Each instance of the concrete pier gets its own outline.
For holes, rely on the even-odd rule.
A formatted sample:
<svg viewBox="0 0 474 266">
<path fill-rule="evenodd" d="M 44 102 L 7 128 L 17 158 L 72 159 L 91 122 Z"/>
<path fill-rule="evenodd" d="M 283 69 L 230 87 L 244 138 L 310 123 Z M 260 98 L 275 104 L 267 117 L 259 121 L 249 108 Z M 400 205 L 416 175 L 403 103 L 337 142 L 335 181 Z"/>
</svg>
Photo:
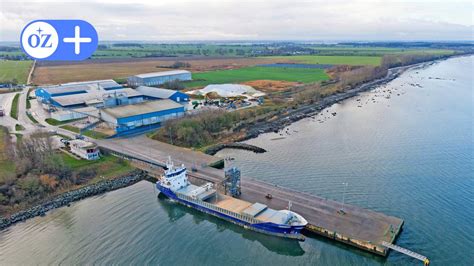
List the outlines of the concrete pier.
<svg viewBox="0 0 474 266">
<path fill-rule="evenodd" d="M 396 237 L 400 232 L 403 225 L 402 219 L 350 205 L 344 204 L 344 212 L 340 211 L 341 203 L 305 193 L 263 182 L 243 175 L 241 182 L 241 194 L 240 198 L 246 201 L 263 203 L 274 209 L 286 209 L 290 200 L 292 204 L 291 209 L 304 217 L 308 222 L 306 231 L 320 235 L 361 249 L 383 256 L 387 256 L 389 248 L 383 243 L 393 243 Z M 198 180 L 204 180 L 212 182 L 219 186 L 224 178 L 224 171 L 206 166 L 220 159 L 219 158 L 201 153 L 160 142 L 151 140 L 143 136 L 134 138 L 102 140 L 97 142 L 101 149 L 132 160 L 136 166 L 155 175 L 159 174 L 168 156 L 171 156 L 176 165 L 182 163 L 189 169 L 196 168 L 197 172 L 189 171 L 189 177 Z M 266 194 L 271 194 L 272 198 L 268 199 Z"/>
</svg>

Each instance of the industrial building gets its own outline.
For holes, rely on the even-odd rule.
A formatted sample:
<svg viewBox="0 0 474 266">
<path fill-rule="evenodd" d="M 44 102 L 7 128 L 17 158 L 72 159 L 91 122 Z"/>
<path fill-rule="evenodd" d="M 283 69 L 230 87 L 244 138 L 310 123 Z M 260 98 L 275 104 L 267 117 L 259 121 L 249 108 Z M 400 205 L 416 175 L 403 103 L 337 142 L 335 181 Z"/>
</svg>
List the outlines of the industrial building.
<svg viewBox="0 0 474 266">
<path fill-rule="evenodd" d="M 72 95 L 83 94 L 93 91 L 100 91 L 105 92 L 109 91 L 123 88 L 122 86 L 113 80 L 101 80 L 81 82 L 74 82 L 51 86 L 39 87 L 35 90 L 35 95 L 37 99 L 43 103 L 50 103 L 51 98 L 56 97 L 68 95 Z"/>
<path fill-rule="evenodd" d="M 89 160 L 94 160 L 99 159 L 99 150 L 97 146 L 93 143 L 78 139 L 74 139 L 69 141 L 70 152 L 84 159 Z"/>
<path fill-rule="evenodd" d="M 136 75 L 128 77 L 127 81 L 129 86 L 137 87 L 140 86 L 154 86 L 161 85 L 167 82 L 179 80 L 177 81 L 185 81 L 192 80 L 191 72 L 184 70 L 171 70 L 173 71 L 168 71 L 149 73 Z"/>
<path fill-rule="evenodd" d="M 64 84 L 53 86 L 40 87 L 35 90 L 35 94 L 37 99 L 45 109 L 51 112 L 51 117 L 60 121 L 82 118 L 89 116 L 98 117 L 98 113 L 97 108 L 103 108 L 123 105 L 140 103 L 144 100 L 144 96 L 136 90 L 129 88 L 124 88 L 119 84 L 112 80 L 99 80 L 97 81 L 77 82 Z"/>
<path fill-rule="evenodd" d="M 94 106 L 99 108 L 120 105 L 137 103 L 143 101 L 143 95 L 137 91 L 130 88 L 120 88 L 112 91 L 94 90 L 84 92 L 86 93 L 76 94 L 72 94 L 52 97 L 49 99 L 49 103 L 54 106 L 65 108 L 74 108 L 90 106 Z"/>
<path fill-rule="evenodd" d="M 44 105 L 47 110 L 50 106 L 54 106 L 64 108 L 80 108 L 88 106 L 94 106 L 99 108 L 104 107 L 126 104 L 131 104 L 143 101 L 143 96 L 135 90 L 128 88 L 124 88 L 119 84 L 112 80 L 101 80 L 97 81 L 93 81 L 70 83 L 60 85 L 44 87 L 40 87 L 35 90 L 35 94 L 38 101 Z"/>
<path fill-rule="evenodd" d="M 163 100 L 149 101 L 131 105 L 118 106 L 114 107 L 101 109 L 100 114 L 102 120 L 109 124 L 110 127 L 114 128 L 116 135 L 119 135 L 131 133 L 149 129 L 159 127 L 161 123 L 166 120 L 179 117 L 184 115 L 184 106 L 169 99 L 165 99 Z"/>
<path fill-rule="evenodd" d="M 66 121 L 70 120 L 83 118 L 87 117 L 91 117 L 98 118 L 99 116 L 99 110 L 95 107 L 80 107 L 82 108 L 77 108 L 65 110 L 58 110 L 54 112 L 51 112 L 50 116 L 54 119 L 60 121 Z"/>
<path fill-rule="evenodd" d="M 152 100 L 161 99 L 170 99 L 176 102 L 180 103 L 184 103 L 189 101 L 189 96 L 186 94 L 182 92 L 174 90 L 144 86 L 140 86 L 136 88 L 136 91 L 143 95 L 146 99 L 154 99 Z"/>
</svg>

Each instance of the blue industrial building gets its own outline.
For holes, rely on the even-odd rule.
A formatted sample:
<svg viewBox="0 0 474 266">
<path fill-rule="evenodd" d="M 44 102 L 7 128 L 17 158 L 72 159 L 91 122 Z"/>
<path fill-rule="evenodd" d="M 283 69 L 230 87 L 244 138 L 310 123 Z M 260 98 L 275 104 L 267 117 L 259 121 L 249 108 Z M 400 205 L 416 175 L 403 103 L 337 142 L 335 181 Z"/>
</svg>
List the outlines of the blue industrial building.
<svg viewBox="0 0 474 266">
<path fill-rule="evenodd" d="M 184 106 L 169 99 L 165 99 L 163 100 L 149 101 L 131 105 L 119 106 L 101 109 L 100 114 L 102 120 L 109 124 L 110 127 L 114 128 L 116 135 L 124 135 L 144 131 L 150 129 L 159 127 L 163 121 L 183 116 L 185 111 Z"/>
<path fill-rule="evenodd" d="M 150 87 L 144 86 L 140 86 L 135 90 L 138 92 L 143 95 L 146 99 L 154 100 L 159 99 L 170 99 L 176 102 L 180 103 L 184 103 L 189 102 L 189 97 L 188 95 L 184 93 L 179 91 L 160 88 Z"/>
<path fill-rule="evenodd" d="M 156 86 L 161 85 L 167 82 L 179 80 L 177 81 L 185 81 L 192 80 L 191 72 L 184 70 L 173 70 L 171 71 L 167 71 L 151 73 L 141 74 L 128 77 L 127 82 L 129 86 L 137 87 L 140 86 Z"/>
<path fill-rule="evenodd" d="M 132 104 L 141 102 L 144 100 L 144 96 L 137 91 L 130 88 L 123 88 L 119 89 L 116 89 L 112 91 L 87 91 L 86 93 L 76 94 L 72 94 L 54 97 L 50 98 L 49 103 L 50 105 L 65 108 L 77 108 L 89 106 L 99 107 L 98 108 L 114 106 L 119 105 Z"/>
<path fill-rule="evenodd" d="M 105 92 L 113 90 L 122 89 L 123 87 L 119 84 L 113 80 L 96 80 L 98 81 L 75 82 L 52 86 L 38 87 L 35 91 L 35 95 L 37 99 L 43 103 L 51 103 L 51 99 L 55 97 L 84 94 L 91 92 L 101 91 Z"/>
</svg>

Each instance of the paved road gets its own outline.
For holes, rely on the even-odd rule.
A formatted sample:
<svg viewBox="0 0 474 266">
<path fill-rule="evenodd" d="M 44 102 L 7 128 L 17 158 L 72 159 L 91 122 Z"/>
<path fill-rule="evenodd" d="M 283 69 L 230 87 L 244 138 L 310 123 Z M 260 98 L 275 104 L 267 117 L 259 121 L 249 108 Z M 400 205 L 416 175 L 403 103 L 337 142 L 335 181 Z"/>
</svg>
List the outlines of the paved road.
<svg viewBox="0 0 474 266">
<path fill-rule="evenodd" d="M 37 125 L 32 122 L 28 117 L 26 113 L 27 112 L 26 105 L 27 97 L 29 88 L 31 87 L 27 86 L 20 93 L 19 104 L 18 123 L 25 127 L 25 130 L 21 132 L 24 134 L 30 134 L 38 130 L 39 129 Z"/>
<path fill-rule="evenodd" d="M 31 109 L 27 110 L 26 108 L 27 94 L 30 87 L 26 86 L 22 91 L 5 94 L 0 94 L 0 106 L 5 109 L 6 116 L 0 118 L 0 124 L 9 128 L 10 133 L 18 133 L 26 135 L 39 131 L 46 131 L 50 132 L 53 131 L 71 138 L 75 138 L 76 134 L 67 130 L 62 129 L 57 126 L 52 126 L 45 122 L 45 119 L 49 117 L 49 115 L 36 100 L 31 100 Z M 11 105 L 14 97 L 18 92 L 20 95 L 18 108 L 18 120 L 13 119 L 10 115 Z M 20 124 L 25 127 L 25 130 L 17 131 L 15 129 L 15 124 Z M 27 111 L 40 123 L 36 125 L 27 115 Z M 84 138 L 89 141 L 93 141 L 95 140 L 84 136 Z"/>
<path fill-rule="evenodd" d="M 2 117 L 0 117 L 0 124 L 5 127 L 9 128 L 10 131 L 14 131 L 17 121 L 11 117 L 10 116 L 11 106 L 13 99 L 16 94 L 16 92 L 11 92 L 13 93 L 8 93 L 0 94 L 0 108 L 4 109 L 5 115 Z"/>
</svg>

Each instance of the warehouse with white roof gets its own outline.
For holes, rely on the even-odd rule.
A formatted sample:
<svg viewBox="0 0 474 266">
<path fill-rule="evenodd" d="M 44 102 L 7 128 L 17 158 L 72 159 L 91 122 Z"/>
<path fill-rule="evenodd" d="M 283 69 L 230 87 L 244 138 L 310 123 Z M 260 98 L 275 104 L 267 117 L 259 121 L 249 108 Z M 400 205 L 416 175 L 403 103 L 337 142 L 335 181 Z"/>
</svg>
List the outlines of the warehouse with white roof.
<svg viewBox="0 0 474 266">
<path fill-rule="evenodd" d="M 156 86 L 161 85 L 167 82 L 176 81 L 185 81 L 192 80 L 191 72 L 184 70 L 171 70 L 173 71 L 168 71 L 156 72 L 152 73 L 140 74 L 128 77 L 127 81 L 129 86 L 137 87 L 140 86 Z"/>
</svg>

